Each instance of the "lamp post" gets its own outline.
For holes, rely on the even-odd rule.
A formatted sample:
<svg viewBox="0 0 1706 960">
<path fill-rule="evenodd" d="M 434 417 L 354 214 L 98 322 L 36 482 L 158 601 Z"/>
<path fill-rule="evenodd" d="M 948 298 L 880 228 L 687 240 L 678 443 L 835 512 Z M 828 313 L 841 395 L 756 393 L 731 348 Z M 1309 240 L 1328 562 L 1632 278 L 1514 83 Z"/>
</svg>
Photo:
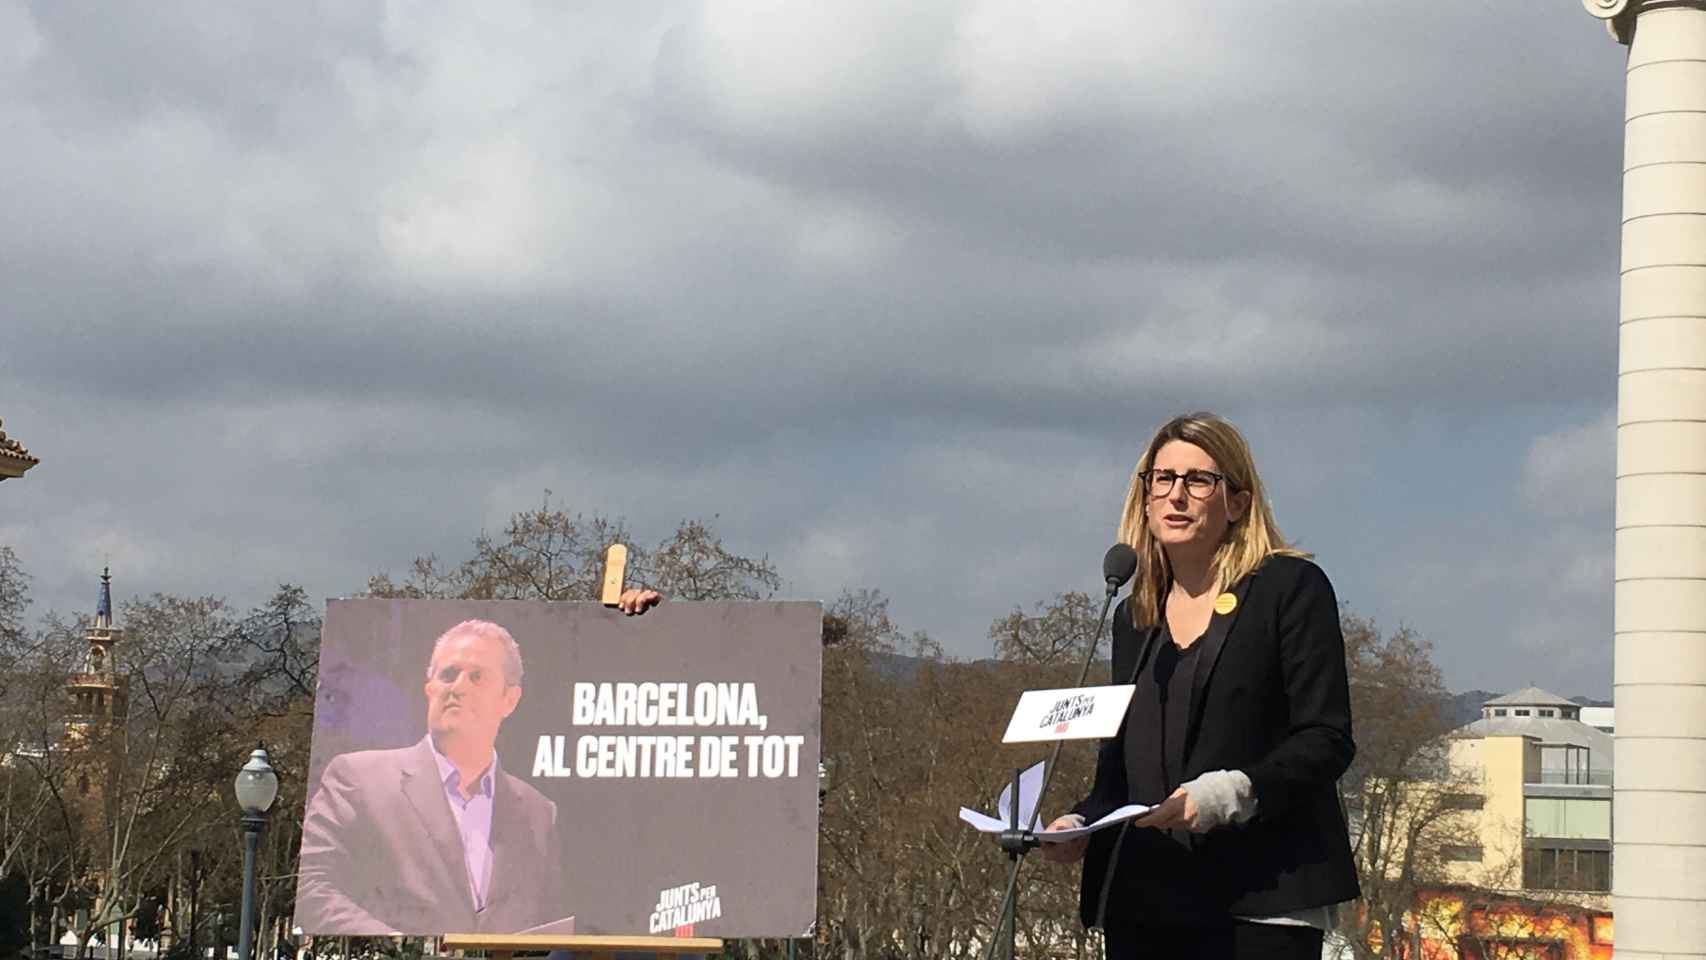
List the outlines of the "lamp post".
<svg viewBox="0 0 1706 960">
<path fill-rule="evenodd" d="M 265 826 L 267 813 L 276 798 L 278 790 L 277 776 L 270 766 L 264 746 L 258 745 L 235 779 L 235 793 L 243 814 L 241 825 L 244 836 L 244 869 L 239 946 L 239 960 L 252 960 L 255 874 L 255 866 L 259 837 Z"/>
<path fill-rule="evenodd" d="M 197 910 L 199 891 L 202 875 L 202 849 L 193 848 L 189 851 L 191 868 L 191 878 L 188 939 L 190 956 L 199 960 L 201 955 L 197 951 Z"/>
</svg>

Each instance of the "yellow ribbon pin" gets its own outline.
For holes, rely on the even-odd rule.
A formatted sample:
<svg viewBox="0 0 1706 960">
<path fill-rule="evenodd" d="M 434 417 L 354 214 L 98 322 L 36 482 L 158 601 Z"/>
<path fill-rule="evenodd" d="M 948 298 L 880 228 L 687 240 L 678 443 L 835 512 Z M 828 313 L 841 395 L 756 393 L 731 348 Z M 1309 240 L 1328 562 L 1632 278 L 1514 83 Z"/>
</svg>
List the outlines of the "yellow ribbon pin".
<svg viewBox="0 0 1706 960">
<path fill-rule="evenodd" d="M 1235 595 L 1228 593 L 1222 593 L 1215 600 L 1213 609 L 1216 614 L 1223 615 L 1229 614 L 1236 608 L 1238 601 Z"/>
</svg>

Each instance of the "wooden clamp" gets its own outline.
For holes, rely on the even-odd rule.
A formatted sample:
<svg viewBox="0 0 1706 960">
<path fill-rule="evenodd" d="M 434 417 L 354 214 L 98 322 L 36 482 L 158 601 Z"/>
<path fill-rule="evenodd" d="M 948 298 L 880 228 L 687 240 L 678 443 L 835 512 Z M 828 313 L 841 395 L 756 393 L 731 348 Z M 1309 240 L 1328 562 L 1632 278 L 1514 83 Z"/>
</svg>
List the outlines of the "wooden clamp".
<svg viewBox="0 0 1706 960">
<path fill-rule="evenodd" d="M 625 569 L 628 556 L 628 549 L 624 544 L 614 543 L 607 549 L 604 573 L 602 584 L 601 601 L 607 607 L 617 606 L 622 594 L 625 580 Z"/>
</svg>

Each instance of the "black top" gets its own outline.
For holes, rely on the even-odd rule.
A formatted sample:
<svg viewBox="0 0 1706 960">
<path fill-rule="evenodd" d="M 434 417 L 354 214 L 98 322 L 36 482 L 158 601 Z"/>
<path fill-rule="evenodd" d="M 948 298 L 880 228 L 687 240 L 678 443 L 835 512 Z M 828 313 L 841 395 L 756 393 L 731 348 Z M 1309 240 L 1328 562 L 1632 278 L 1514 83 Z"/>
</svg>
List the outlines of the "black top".
<svg viewBox="0 0 1706 960">
<path fill-rule="evenodd" d="M 1309 560 L 1277 555 L 1230 589 L 1232 609 L 1214 614 L 1206 631 L 1172 668 L 1164 712 L 1157 684 L 1172 646 L 1164 627 L 1136 628 L 1126 600 L 1114 614 L 1112 682 L 1138 682 L 1131 709 L 1117 736 L 1101 743 L 1094 785 L 1074 811 L 1093 821 L 1127 802 L 1158 803 L 1177 785 L 1214 770 L 1242 770 L 1250 780 L 1258 807 L 1254 819 L 1201 834 L 1168 835 L 1153 829 L 1104 830 L 1093 835 L 1084 867 L 1080 917 L 1093 925 L 1116 841 L 1119 853 L 1107 899 L 1107 924 L 1198 922 L 1236 916 L 1262 917 L 1354 899 L 1359 891 L 1336 782 L 1354 756 L 1344 649 L 1336 597 L 1324 573 Z M 1172 711 L 1186 713 L 1182 732 Z"/>
<path fill-rule="evenodd" d="M 1150 736 L 1125 737 L 1125 763 L 1130 801 L 1153 806 L 1159 804 L 1181 785 L 1192 673 L 1198 647 L 1195 643 L 1182 650 L 1173 642 L 1169 631 L 1163 626 L 1158 637 L 1155 654 L 1141 668 L 1126 720 L 1128 729 L 1152 731 Z M 1173 840 L 1188 847 L 1188 838 L 1183 831 L 1174 831 Z"/>
</svg>

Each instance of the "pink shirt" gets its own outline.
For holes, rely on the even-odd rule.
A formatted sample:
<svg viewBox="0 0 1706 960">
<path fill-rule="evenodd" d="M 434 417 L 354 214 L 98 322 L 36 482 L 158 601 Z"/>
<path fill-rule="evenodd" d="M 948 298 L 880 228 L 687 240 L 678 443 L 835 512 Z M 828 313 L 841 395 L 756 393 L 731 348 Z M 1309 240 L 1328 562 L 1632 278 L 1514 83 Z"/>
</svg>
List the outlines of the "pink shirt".
<svg viewBox="0 0 1706 960">
<path fill-rule="evenodd" d="M 471 797 L 465 798 L 460 787 L 460 774 L 455 765 L 442 755 L 428 736 L 428 742 L 439 770 L 451 811 L 458 827 L 475 911 L 483 910 L 490 879 L 492 856 L 490 842 L 495 773 L 497 769 L 497 759 L 494 752 L 491 762 L 480 776 L 478 788 Z"/>
</svg>

